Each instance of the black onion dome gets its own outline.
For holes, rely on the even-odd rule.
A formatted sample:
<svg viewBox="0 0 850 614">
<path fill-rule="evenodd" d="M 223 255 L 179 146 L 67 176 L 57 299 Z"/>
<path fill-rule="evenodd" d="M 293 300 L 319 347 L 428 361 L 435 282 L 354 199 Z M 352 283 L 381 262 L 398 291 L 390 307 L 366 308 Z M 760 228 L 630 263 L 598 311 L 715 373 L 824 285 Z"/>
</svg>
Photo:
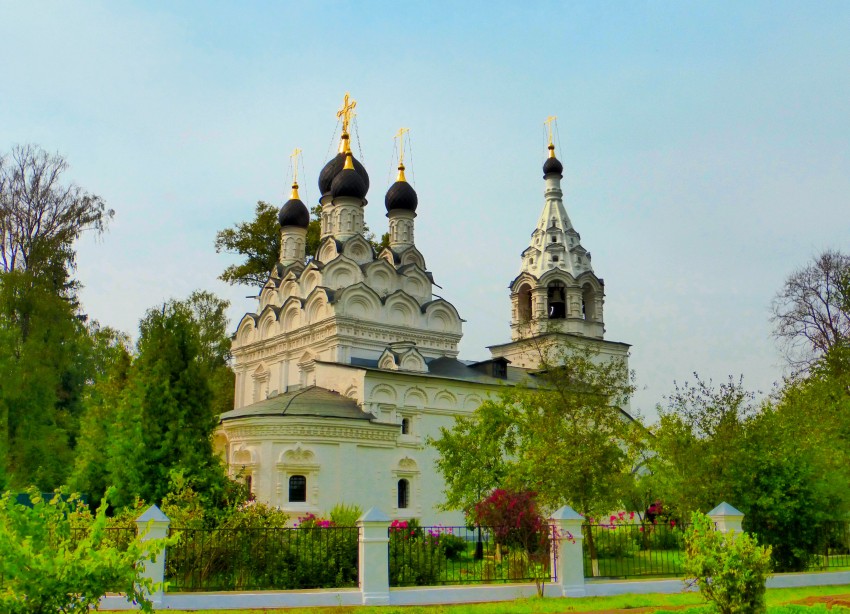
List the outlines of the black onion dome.
<svg viewBox="0 0 850 614">
<path fill-rule="evenodd" d="M 310 215 L 308 210 L 304 203 L 299 199 L 295 198 L 287 201 L 281 208 L 278 215 L 278 220 L 281 227 L 290 226 L 295 226 L 307 229 L 310 221 Z"/>
<path fill-rule="evenodd" d="M 355 169 L 342 169 L 333 179 L 330 189 L 332 198 L 343 197 L 351 197 L 363 199 L 368 191 L 368 185 L 363 179 L 360 173 Z"/>
<path fill-rule="evenodd" d="M 396 181 L 389 189 L 385 197 L 385 206 L 387 211 L 400 210 L 415 211 L 418 204 L 418 196 L 415 190 L 410 184 L 405 181 Z"/>
<path fill-rule="evenodd" d="M 543 171 L 544 177 L 549 174 L 556 173 L 562 176 L 563 166 L 558 159 L 553 157 L 548 157 L 543 166 Z"/>
<path fill-rule="evenodd" d="M 325 195 L 331 192 L 331 186 L 334 179 L 343 169 L 345 162 L 345 153 L 339 153 L 326 164 L 320 173 L 318 182 L 321 195 Z M 367 192 L 370 184 L 368 174 L 365 168 L 357 159 L 352 156 L 353 165 L 356 171 L 364 181 Z"/>
</svg>

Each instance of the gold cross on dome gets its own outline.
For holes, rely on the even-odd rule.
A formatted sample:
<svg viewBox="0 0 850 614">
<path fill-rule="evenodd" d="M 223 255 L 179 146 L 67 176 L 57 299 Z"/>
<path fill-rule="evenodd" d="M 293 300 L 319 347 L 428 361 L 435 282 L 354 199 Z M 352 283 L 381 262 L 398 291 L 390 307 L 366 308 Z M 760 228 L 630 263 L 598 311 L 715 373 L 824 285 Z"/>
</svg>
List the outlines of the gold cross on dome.
<svg viewBox="0 0 850 614">
<path fill-rule="evenodd" d="M 404 149 L 404 134 L 409 132 L 409 128 L 401 127 L 395 136 L 395 138 L 399 139 L 399 165 L 403 165 Z"/>
<path fill-rule="evenodd" d="M 553 146 L 553 123 L 557 120 L 557 116 L 548 116 L 544 123 L 547 127 L 548 133 L 548 144 Z"/>
<path fill-rule="evenodd" d="M 337 113 L 337 117 L 342 119 L 342 133 L 348 133 L 348 127 L 350 122 L 354 115 L 353 110 L 356 106 L 357 102 L 350 98 L 350 94 L 346 92 L 342 106 Z"/>
<path fill-rule="evenodd" d="M 298 157 L 303 151 L 299 148 L 295 148 L 293 152 L 290 156 L 292 160 L 293 172 L 293 183 L 297 185 L 298 161 Z"/>
</svg>

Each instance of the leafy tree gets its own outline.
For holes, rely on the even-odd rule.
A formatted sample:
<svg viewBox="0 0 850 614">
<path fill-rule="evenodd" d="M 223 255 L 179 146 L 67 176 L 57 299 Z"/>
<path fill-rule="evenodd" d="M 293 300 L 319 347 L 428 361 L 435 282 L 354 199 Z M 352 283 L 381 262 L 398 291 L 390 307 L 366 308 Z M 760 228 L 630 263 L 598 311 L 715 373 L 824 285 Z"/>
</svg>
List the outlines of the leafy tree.
<svg viewBox="0 0 850 614">
<path fill-rule="evenodd" d="M 84 412 L 81 421 L 79 442 L 74 454 L 74 470 L 70 479 L 71 488 L 97 499 L 102 499 L 112 481 L 105 451 L 113 437 L 121 437 L 121 431 L 115 428 L 115 416 L 127 387 L 132 360 L 128 337 L 111 329 L 96 329 L 92 334 L 99 357 L 99 372 L 87 390 L 84 399 Z"/>
<path fill-rule="evenodd" d="M 796 367 L 808 367 L 832 348 L 850 342 L 850 256 L 835 250 L 826 250 L 815 258 L 813 262 L 791 274 L 775 297 L 772 306 L 772 320 L 775 326 L 774 334 L 784 345 L 789 362 Z"/>
<path fill-rule="evenodd" d="M 218 278 L 228 283 L 260 286 L 265 283 L 270 272 L 279 261 L 280 253 L 280 227 L 277 220 L 278 208 L 264 201 L 257 201 L 254 220 L 237 223 L 235 227 L 216 232 L 215 247 L 217 253 L 226 253 L 241 256 L 243 260 L 226 268 Z M 307 230 L 305 249 L 308 258 L 312 257 L 319 249 L 321 234 L 321 204 L 311 208 L 312 217 Z M 389 245 L 389 233 L 382 235 L 381 240 L 376 242 L 374 234 L 366 227 L 364 231 L 365 236 L 372 244 L 377 252 Z"/>
<path fill-rule="evenodd" d="M 72 246 L 80 234 L 88 230 L 102 232 L 113 215 L 101 198 L 85 191 L 77 185 L 63 183 L 63 174 L 69 169 L 66 160 L 58 154 L 50 154 L 35 145 L 14 146 L 8 157 L 0 156 L 0 272 L 28 271 L 43 279 L 50 279 L 57 291 L 65 293 L 72 289 L 68 277 L 75 267 L 75 252 Z"/>
<path fill-rule="evenodd" d="M 15 146 L 9 155 L 0 157 L 0 484 L 16 487 L 34 483 L 43 489 L 50 490 L 62 483 L 67 476 L 78 432 L 84 391 L 94 374 L 96 356 L 76 300 L 76 285 L 71 276 L 75 267 L 74 241 L 84 232 L 104 230 L 113 213 L 100 198 L 62 180 L 68 166 L 62 156 L 49 154 L 34 145 Z"/>
<path fill-rule="evenodd" d="M 446 481 L 446 498 L 460 507 L 471 500 L 476 492 L 475 477 L 461 476 L 478 461 L 485 467 L 475 475 L 482 477 L 482 489 L 497 487 L 536 492 L 542 505 L 552 510 L 566 503 L 585 515 L 600 515 L 618 507 L 633 487 L 634 471 L 642 449 L 643 430 L 637 422 L 621 411 L 633 389 L 624 361 L 613 359 L 604 360 L 590 347 L 574 346 L 558 352 L 556 360 L 546 361 L 532 383 L 504 389 L 498 400 L 486 402 L 468 418 L 459 418 L 452 429 L 444 430 L 440 439 L 433 442 L 441 456 L 436 465 Z M 491 442 L 481 442 L 482 436 L 489 432 L 495 436 Z M 452 493 L 457 485 L 463 494 Z"/>
<path fill-rule="evenodd" d="M 734 476 L 729 495 L 745 514 L 744 523 L 746 530 L 757 534 L 762 542 L 772 546 L 774 568 L 779 571 L 804 571 L 813 560 L 827 524 L 846 515 L 848 499 L 845 487 L 849 478 L 847 448 L 835 448 L 836 441 L 826 441 L 813 445 L 802 441 L 807 438 L 783 406 L 769 406 L 748 424 L 742 452 L 732 468 Z"/>
<path fill-rule="evenodd" d="M 652 443 L 655 454 L 648 463 L 650 472 L 642 481 L 645 488 L 677 516 L 687 518 L 694 511 L 706 512 L 722 501 L 730 502 L 744 513 L 744 527 L 773 547 L 774 566 L 781 571 L 804 570 L 811 560 L 825 522 L 842 517 L 849 508 L 844 486 L 850 478 L 848 446 L 840 433 L 848 433 L 847 401 L 842 402 L 830 377 L 817 381 L 813 375 L 798 382 L 790 382 L 774 398 L 756 407 L 741 382 L 731 379 L 717 388 L 698 379 L 696 385 L 677 387 L 666 408 L 659 408 L 661 419 Z"/>
<path fill-rule="evenodd" d="M 90 374 L 91 348 L 86 331 L 70 302 L 55 293 L 50 281 L 35 277 L 32 272 L 15 270 L 0 274 L 0 452 L 0 483 L 17 488 L 33 483 L 45 490 L 51 490 L 64 482 L 72 462 L 71 456 L 78 430 L 78 422 L 82 409 L 81 398 Z"/>
<path fill-rule="evenodd" d="M 76 525 L 85 515 L 77 498 L 58 494 L 46 502 L 34 488 L 29 491 L 31 506 L 18 504 L 11 493 L 6 493 L 0 500 L 0 577 L 3 581 L 3 590 L 0 594 L 0 610 L 12 614 L 41 614 L 45 612 L 58 612 L 68 614 L 84 614 L 95 608 L 106 592 L 119 591 L 125 593 L 128 601 L 137 603 L 143 612 L 154 612 L 147 596 L 153 588 L 150 580 L 141 578 L 137 561 L 148 555 L 156 557 L 170 540 L 153 540 L 142 543 L 137 535 L 123 548 L 110 543 L 106 533 L 106 498 L 101 504 L 93 521 L 82 529 Z"/>
<path fill-rule="evenodd" d="M 472 416 L 458 416 L 452 429 L 440 426 L 440 439 L 429 438 L 428 443 L 438 451 L 436 466 L 444 478 L 446 486 L 444 493 L 445 500 L 439 507 L 445 510 L 458 509 L 470 514 L 474 507 L 492 491 L 505 483 L 510 468 L 508 457 L 515 452 L 515 429 L 502 403 L 488 400 L 483 403 Z"/>
<path fill-rule="evenodd" d="M 200 346 L 198 360 L 207 373 L 212 394 L 211 409 L 214 416 L 233 409 L 235 389 L 235 375 L 229 365 L 231 340 L 228 331 L 228 321 L 226 312 L 230 303 L 207 291 L 195 291 L 183 302 L 189 308 L 198 327 Z"/>
<path fill-rule="evenodd" d="M 241 284 L 260 287 L 267 280 L 269 273 L 280 259 L 280 227 L 277 221 L 278 208 L 264 201 L 257 201 L 254 219 L 248 222 L 240 222 L 233 228 L 227 228 L 216 233 L 215 248 L 217 253 L 225 252 L 243 257 L 242 262 L 228 266 L 218 278 L 230 284 Z"/>
<path fill-rule="evenodd" d="M 643 479 L 644 488 L 650 491 L 649 499 L 661 498 L 666 509 L 681 518 L 688 518 L 693 511 L 708 511 L 725 499 L 729 500 L 736 476 L 733 472 L 734 463 L 742 450 L 747 419 L 755 414 L 754 395 L 743 387 L 742 379 L 735 380 L 731 377 L 716 389 L 710 380 L 706 383 L 695 373 L 696 384 L 675 385 L 675 391 L 667 399 L 666 406 L 658 406 L 660 421 L 655 430 L 651 445 L 655 453 L 647 463 L 651 473 Z"/>
</svg>

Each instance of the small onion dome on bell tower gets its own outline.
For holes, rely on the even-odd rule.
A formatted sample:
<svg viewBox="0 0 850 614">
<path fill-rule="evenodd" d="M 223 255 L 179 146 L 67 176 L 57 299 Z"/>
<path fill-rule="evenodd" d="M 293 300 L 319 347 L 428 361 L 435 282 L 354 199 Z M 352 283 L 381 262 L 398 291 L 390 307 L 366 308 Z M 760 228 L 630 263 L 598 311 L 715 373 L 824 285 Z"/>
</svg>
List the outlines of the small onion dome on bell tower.
<svg viewBox="0 0 850 614">
<path fill-rule="evenodd" d="M 550 142 L 548 146 L 549 153 L 547 159 L 544 163 L 543 168 L 543 174 L 544 178 L 550 174 L 557 174 L 562 177 L 563 167 L 562 163 L 555 157 L 555 148 L 554 144 Z"/>
<path fill-rule="evenodd" d="M 281 227 L 294 226 L 306 229 L 309 225 L 310 219 L 309 211 L 305 205 L 300 199 L 298 193 L 298 184 L 296 181 L 292 186 L 291 198 L 281 208 L 278 215 L 278 220 Z"/>
<path fill-rule="evenodd" d="M 332 184 L 334 179 L 344 168 L 346 159 L 346 152 L 350 150 L 348 141 L 350 136 L 346 133 L 342 134 L 339 153 L 324 166 L 319 175 L 318 185 L 321 196 L 324 196 L 330 193 Z M 353 167 L 363 180 L 368 191 L 370 183 L 368 174 L 364 166 L 352 156 Z"/>
<path fill-rule="evenodd" d="M 401 162 L 397 170 L 399 171 L 397 181 L 391 185 L 385 197 L 385 207 L 388 212 L 395 210 L 405 210 L 415 212 L 418 204 L 418 196 L 415 190 L 406 180 L 404 173 L 405 167 Z"/>
<path fill-rule="evenodd" d="M 353 162 L 353 156 L 349 150 L 345 154 L 345 160 L 343 168 L 333 178 L 330 188 L 331 196 L 335 199 L 339 197 L 350 197 L 364 199 L 368 190 L 368 184 L 357 170 Z"/>
</svg>

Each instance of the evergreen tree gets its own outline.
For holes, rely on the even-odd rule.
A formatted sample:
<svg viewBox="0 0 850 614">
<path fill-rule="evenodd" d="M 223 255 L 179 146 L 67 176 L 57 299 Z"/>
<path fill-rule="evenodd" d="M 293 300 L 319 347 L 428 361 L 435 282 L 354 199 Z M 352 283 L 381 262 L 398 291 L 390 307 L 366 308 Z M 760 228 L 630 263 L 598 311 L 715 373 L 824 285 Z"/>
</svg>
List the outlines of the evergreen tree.
<svg viewBox="0 0 850 614">
<path fill-rule="evenodd" d="M 50 490 L 64 483 L 72 462 L 72 452 L 78 430 L 82 391 L 86 384 L 90 349 L 85 330 L 71 302 L 56 294 L 51 284 L 35 277 L 28 271 L 10 271 L 0 274 L 0 452 L 0 480 L 5 487 L 18 488 L 33 484 L 44 490 Z"/>
<path fill-rule="evenodd" d="M 123 432 L 120 426 L 116 424 L 116 415 L 127 386 L 132 358 L 129 349 L 129 340 L 127 336 L 110 329 L 93 328 L 90 333 L 94 348 L 96 373 L 84 396 L 84 412 L 81 420 L 79 441 L 75 451 L 74 471 L 70 480 L 70 485 L 74 491 L 86 493 L 94 500 L 102 499 L 111 481 L 111 475 L 108 451 L 113 437 L 120 437 Z"/>
<path fill-rule="evenodd" d="M 208 375 L 212 395 L 211 410 L 214 416 L 233 409 L 235 390 L 235 375 L 229 365 L 231 340 L 227 331 L 228 323 L 226 312 L 230 303 L 207 291 L 194 291 L 184 303 L 198 325 L 200 346 L 198 359 Z"/>
<path fill-rule="evenodd" d="M 119 405 L 116 420 L 117 431 L 111 439 L 109 464 L 112 480 L 118 488 L 119 503 L 127 505 L 137 496 L 152 502 L 159 502 L 168 491 L 170 478 L 179 471 L 197 491 L 203 493 L 211 504 L 226 496 L 227 482 L 221 462 L 213 453 L 211 436 L 218 420 L 211 410 L 212 396 L 209 371 L 203 363 L 200 327 L 187 303 L 172 301 L 157 309 L 149 310 L 141 323 L 137 357 L 130 371 L 130 378 Z"/>
</svg>

